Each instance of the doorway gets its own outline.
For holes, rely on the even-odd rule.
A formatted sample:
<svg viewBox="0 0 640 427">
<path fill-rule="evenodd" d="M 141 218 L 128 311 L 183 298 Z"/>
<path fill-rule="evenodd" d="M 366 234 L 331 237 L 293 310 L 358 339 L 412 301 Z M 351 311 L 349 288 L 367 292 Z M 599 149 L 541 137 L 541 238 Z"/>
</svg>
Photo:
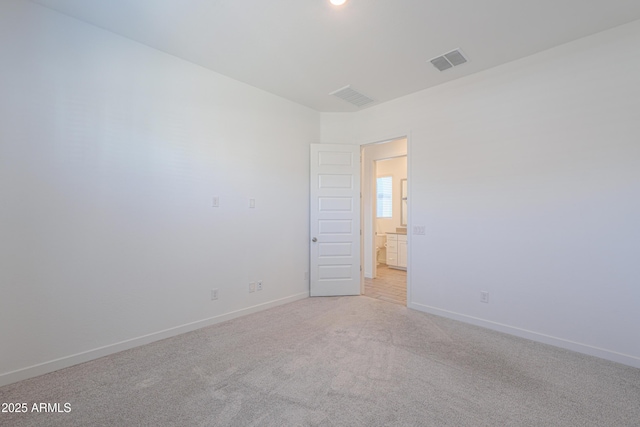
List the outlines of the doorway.
<svg viewBox="0 0 640 427">
<path fill-rule="evenodd" d="M 409 205 L 408 194 L 408 151 L 406 137 L 375 144 L 364 145 L 362 149 L 362 213 L 363 235 L 362 249 L 363 255 L 363 295 L 393 303 L 407 305 L 408 300 L 407 293 L 408 286 L 407 275 L 409 257 L 408 254 L 407 229 L 409 221 L 408 209 Z"/>
<path fill-rule="evenodd" d="M 391 291 L 398 303 L 409 305 L 411 300 L 410 235 L 397 229 L 378 230 L 376 211 L 377 161 L 403 157 L 407 165 L 406 178 L 391 179 L 392 192 L 403 196 L 392 210 L 404 217 L 405 230 L 410 227 L 411 220 L 410 209 L 410 153 L 408 136 L 377 143 L 356 145 L 330 144 L 311 144 L 310 193 L 310 253 L 309 276 L 310 296 L 366 295 L 366 280 L 369 285 L 396 286 Z M 378 273 L 378 258 L 381 252 L 376 250 L 376 238 L 385 235 L 385 248 L 382 269 L 388 268 L 387 283 L 368 281 L 382 278 L 382 271 Z M 400 264 L 391 263 L 386 259 L 390 244 L 386 242 L 391 234 L 396 234 L 395 255 Z M 380 299 L 391 300 L 382 292 L 378 292 Z M 398 287 L 403 285 L 404 299 Z"/>
</svg>

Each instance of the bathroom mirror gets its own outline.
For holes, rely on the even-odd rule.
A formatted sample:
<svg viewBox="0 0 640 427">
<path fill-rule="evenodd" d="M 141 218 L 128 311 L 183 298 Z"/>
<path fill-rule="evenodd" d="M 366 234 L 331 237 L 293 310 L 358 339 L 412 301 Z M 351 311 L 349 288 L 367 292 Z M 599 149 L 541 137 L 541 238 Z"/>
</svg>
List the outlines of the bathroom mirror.
<svg viewBox="0 0 640 427">
<path fill-rule="evenodd" d="M 402 179 L 401 182 L 401 226 L 407 226 L 407 179 Z"/>
</svg>

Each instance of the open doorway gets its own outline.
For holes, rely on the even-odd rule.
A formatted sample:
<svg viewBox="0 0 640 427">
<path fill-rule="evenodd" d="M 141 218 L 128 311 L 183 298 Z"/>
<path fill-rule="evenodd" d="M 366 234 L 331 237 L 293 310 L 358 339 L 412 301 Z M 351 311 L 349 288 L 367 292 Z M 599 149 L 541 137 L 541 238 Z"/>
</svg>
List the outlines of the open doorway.
<svg viewBox="0 0 640 427">
<path fill-rule="evenodd" d="M 407 142 L 406 137 L 382 143 L 366 145 L 362 149 L 363 167 L 363 201 L 362 212 L 363 220 L 364 288 L 362 293 L 367 296 L 393 303 L 407 305 L 407 274 L 408 264 L 407 237 L 408 215 L 408 171 Z"/>
</svg>

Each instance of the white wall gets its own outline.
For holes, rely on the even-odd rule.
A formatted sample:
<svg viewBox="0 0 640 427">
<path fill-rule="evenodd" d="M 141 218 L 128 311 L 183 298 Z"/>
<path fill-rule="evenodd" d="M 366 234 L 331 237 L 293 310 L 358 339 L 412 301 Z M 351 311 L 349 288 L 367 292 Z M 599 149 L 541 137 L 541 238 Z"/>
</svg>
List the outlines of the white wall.
<svg viewBox="0 0 640 427">
<path fill-rule="evenodd" d="M 319 113 L 28 2 L 6 0 L 0 3 L 0 164 L 0 385 L 279 303 L 308 296 L 308 284 L 303 277 L 308 265 L 308 172 L 309 144 L 319 140 Z M 264 280 L 264 291 L 248 294 L 248 281 Z M 219 288 L 220 299 L 212 303 L 209 290 Z M 220 208 L 212 208 L 212 196 L 220 196 Z M 248 198 L 256 198 L 256 209 L 248 209 Z"/>
<path fill-rule="evenodd" d="M 375 161 L 400 156 L 407 155 L 407 142 L 406 138 L 399 138 L 394 140 L 381 143 L 367 145 L 363 147 L 362 160 L 364 166 L 363 169 L 362 186 L 363 202 L 362 217 L 363 229 L 364 277 L 371 278 L 375 277 L 375 213 L 374 207 L 375 199 L 374 195 L 376 180 L 375 165 Z"/>
<path fill-rule="evenodd" d="M 322 115 L 322 141 L 326 143 L 365 143 L 401 135 L 409 135 L 410 226 L 426 225 L 426 236 L 410 235 L 410 307 L 470 322 L 640 367 L 640 285 L 640 221 L 640 31 L 639 21 L 462 79 L 352 114 L 328 113 Z M 480 291 L 490 291 L 490 304 L 480 303 Z"/>
</svg>

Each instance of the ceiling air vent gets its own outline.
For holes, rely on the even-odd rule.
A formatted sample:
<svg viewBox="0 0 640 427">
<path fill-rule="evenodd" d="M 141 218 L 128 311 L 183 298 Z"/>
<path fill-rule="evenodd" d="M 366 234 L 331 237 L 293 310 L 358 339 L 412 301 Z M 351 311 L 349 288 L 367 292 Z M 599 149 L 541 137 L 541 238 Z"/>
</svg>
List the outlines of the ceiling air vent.
<svg viewBox="0 0 640 427">
<path fill-rule="evenodd" d="M 452 67 L 460 65 L 467 62 L 467 60 L 463 53 L 460 49 L 456 49 L 441 56 L 431 59 L 430 61 L 439 71 L 443 71 Z"/>
<path fill-rule="evenodd" d="M 358 107 L 360 107 L 369 104 L 375 101 L 371 98 L 355 90 L 349 85 L 328 94 L 335 96 L 344 100 Z"/>
</svg>

